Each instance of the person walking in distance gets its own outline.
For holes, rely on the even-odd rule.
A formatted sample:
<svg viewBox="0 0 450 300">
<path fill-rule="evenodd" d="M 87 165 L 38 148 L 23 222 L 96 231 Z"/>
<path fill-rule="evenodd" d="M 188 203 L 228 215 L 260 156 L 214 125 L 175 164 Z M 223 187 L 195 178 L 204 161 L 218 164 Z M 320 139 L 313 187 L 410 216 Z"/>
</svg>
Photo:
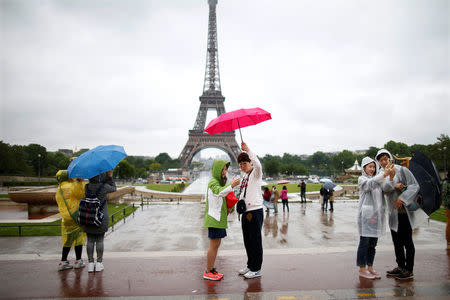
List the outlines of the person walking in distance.
<svg viewBox="0 0 450 300">
<path fill-rule="evenodd" d="M 288 191 L 286 186 L 283 186 L 283 188 L 280 195 L 282 200 L 283 208 L 283 214 L 285 214 L 285 206 L 287 209 L 288 215 L 289 213 L 288 195 Z"/>
</svg>

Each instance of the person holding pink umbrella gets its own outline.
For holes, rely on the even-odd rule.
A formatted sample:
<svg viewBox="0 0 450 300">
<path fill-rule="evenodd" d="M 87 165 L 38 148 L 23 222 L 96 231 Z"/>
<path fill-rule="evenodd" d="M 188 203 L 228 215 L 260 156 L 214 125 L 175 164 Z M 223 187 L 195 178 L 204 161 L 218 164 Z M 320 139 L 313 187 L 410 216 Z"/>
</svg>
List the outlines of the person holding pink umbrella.
<svg viewBox="0 0 450 300">
<path fill-rule="evenodd" d="M 246 143 L 242 142 L 241 147 L 244 152 L 240 152 L 237 159 L 241 169 L 245 174 L 240 186 L 240 199 L 245 201 L 246 210 L 242 213 L 241 224 L 243 236 L 247 257 L 247 265 L 238 273 L 248 279 L 255 278 L 261 276 L 261 268 L 263 260 L 262 235 L 261 232 L 264 218 L 263 205 L 263 200 L 261 192 L 262 178 L 262 167 L 260 162 L 256 155 L 250 150 Z"/>
</svg>

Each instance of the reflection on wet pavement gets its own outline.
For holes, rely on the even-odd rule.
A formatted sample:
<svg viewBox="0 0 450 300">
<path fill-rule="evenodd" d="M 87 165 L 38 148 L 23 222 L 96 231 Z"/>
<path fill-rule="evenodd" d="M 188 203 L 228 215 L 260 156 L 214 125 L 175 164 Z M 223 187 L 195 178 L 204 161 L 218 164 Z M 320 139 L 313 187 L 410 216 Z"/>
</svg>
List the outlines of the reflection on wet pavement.
<svg viewBox="0 0 450 300">
<path fill-rule="evenodd" d="M 106 251 L 122 252 L 127 251 L 202 251 L 208 247 L 207 229 L 203 227 L 204 204 L 194 203 L 185 203 L 183 204 L 153 204 L 145 207 L 126 223 L 117 227 L 115 231 L 108 234 L 105 244 Z M 347 247 L 357 249 L 358 234 L 356 226 L 357 202 L 336 203 L 334 212 L 323 212 L 318 203 L 291 203 L 290 213 L 275 215 L 271 209 L 269 213 L 266 212 L 262 230 L 264 249 Z M 414 234 L 415 245 L 422 245 L 435 244 L 442 239 L 442 234 L 445 224 L 433 221 L 424 224 Z M 240 223 L 237 218 L 237 214 L 234 212 L 228 216 L 228 223 L 227 236 L 222 243 L 221 250 L 235 250 L 242 249 L 242 236 Z M 379 240 L 378 247 L 392 245 L 390 234 L 387 231 L 385 236 Z"/>
</svg>

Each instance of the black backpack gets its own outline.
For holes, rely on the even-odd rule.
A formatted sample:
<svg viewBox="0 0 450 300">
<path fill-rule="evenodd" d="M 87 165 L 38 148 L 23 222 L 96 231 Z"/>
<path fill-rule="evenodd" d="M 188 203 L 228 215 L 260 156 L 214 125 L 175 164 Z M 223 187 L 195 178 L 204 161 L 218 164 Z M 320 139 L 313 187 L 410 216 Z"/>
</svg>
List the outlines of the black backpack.
<svg viewBox="0 0 450 300">
<path fill-rule="evenodd" d="M 78 223 L 83 226 L 94 225 L 100 227 L 102 223 L 104 215 L 102 211 L 102 206 L 100 201 L 98 198 L 98 194 L 104 184 L 102 184 L 97 190 L 94 197 L 86 197 L 81 199 L 80 202 L 78 214 Z"/>
</svg>

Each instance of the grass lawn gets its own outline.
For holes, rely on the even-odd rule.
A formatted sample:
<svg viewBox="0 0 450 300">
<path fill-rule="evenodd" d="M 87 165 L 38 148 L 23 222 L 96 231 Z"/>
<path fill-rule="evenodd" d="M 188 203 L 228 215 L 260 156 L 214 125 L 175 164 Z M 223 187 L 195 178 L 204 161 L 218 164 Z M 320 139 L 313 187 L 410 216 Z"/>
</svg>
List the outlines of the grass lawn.
<svg viewBox="0 0 450 300">
<path fill-rule="evenodd" d="M 0 198 L 9 198 L 9 195 L 7 194 L 0 194 Z"/>
<path fill-rule="evenodd" d="M 26 226 L 21 228 L 22 236 L 61 236 L 61 230 L 60 226 L 61 222 L 61 219 L 55 221 L 51 223 L 10 223 L 0 224 L 0 231 L 0 236 L 19 236 L 19 230 L 17 226 L 13 227 L 1 227 L 1 226 L 6 225 L 34 225 L 32 226 Z M 123 204 L 117 205 L 108 203 L 108 211 L 110 219 L 109 226 L 112 226 L 111 215 L 115 212 L 125 208 L 129 204 Z M 114 216 L 114 224 L 120 221 L 125 216 L 121 213 Z M 134 210 L 131 208 L 126 209 L 126 216 L 130 215 Z M 45 226 L 49 224 L 58 226 Z M 140 206 L 135 206 L 134 211 Z M 37 226 L 42 225 L 44 226 Z"/>
<path fill-rule="evenodd" d="M 148 188 L 146 189 L 152 190 L 164 192 L 172 192 L 175 187 L 181 185 L 179 184 L 149 184 L 145 185 Z M 183 186 L 187 187 L 191 184 L 187 183 Z"/>
<path fill-rule="evenodd" d="M 446 218 L 445 213 L 443 208 L 441 208 L 439 209 L 430 215 L 430 219 L 437 220 L 437 221 L 446 222 Z"/>
</svg>

